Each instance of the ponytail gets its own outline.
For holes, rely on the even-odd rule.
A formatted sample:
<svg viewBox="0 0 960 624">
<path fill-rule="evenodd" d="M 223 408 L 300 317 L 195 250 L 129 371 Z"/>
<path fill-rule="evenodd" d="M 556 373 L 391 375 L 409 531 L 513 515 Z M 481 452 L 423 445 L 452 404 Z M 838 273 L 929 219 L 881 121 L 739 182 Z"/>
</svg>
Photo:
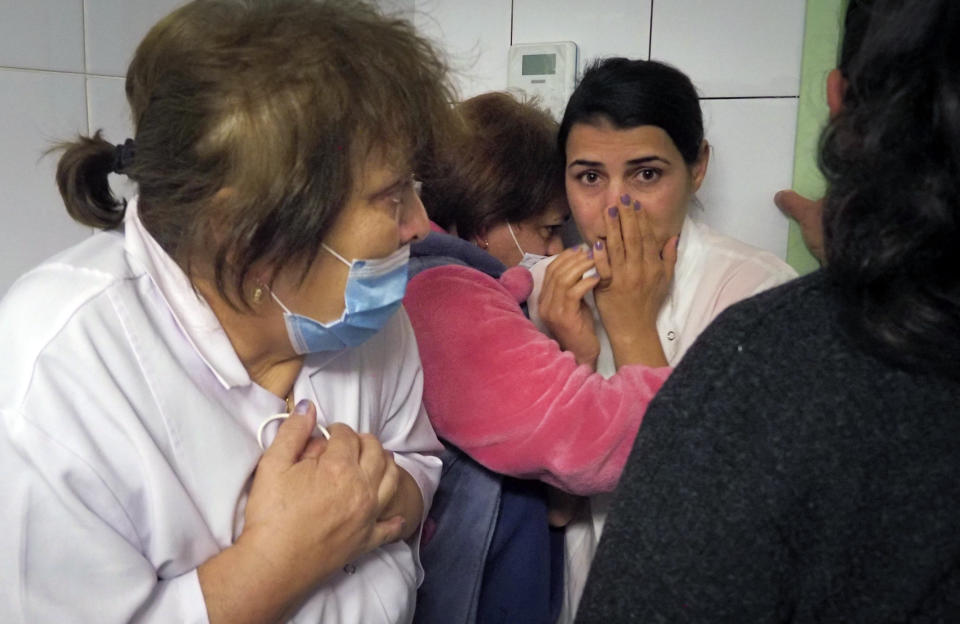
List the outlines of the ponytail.
<svg viewBox="0 0 960 624">
<path fill-rule="evenodd" d="M 67 211 L 73 219 L 82 224 L 104 230 L 117 228 L 123 222 L 125 203 L 115 197 L 109 188 L 108 175 L 115 169 L 115 147 L 101 137 L 101 131 L 97 130 L 93 137 L 78 137 L 77 141 L 59 145 L 64 152 L 59 161 L 56 174 L 56 179 L 60 193 L 65 203 Z"/>
</svg>

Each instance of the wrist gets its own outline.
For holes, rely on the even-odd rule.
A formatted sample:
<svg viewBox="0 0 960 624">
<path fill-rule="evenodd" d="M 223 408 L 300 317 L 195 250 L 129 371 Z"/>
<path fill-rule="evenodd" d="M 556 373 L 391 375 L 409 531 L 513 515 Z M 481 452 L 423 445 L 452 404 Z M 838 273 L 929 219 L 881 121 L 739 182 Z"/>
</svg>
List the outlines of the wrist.
<svg viewBox="0 0 960 624">
<path fill-rule="evenodd" d="M 640 364 L 651 367 L 660 367 L 669 366 L 655 327 L 650 328 L 636 328 L 631 332 L 618 332 L 610 334 L 610 340 L 617 368 L 625 365 Z"/>
<path fill-rule="evenodd" d="M 600 349 L 598 345 L 595 349 L 573 351 L 576 363 L 579 365 L 586 365 L 595 371 Z"/>
<path fill-rule="evenodd" d="M 225 549 L 198 567 L 197 573 L 210 624 L 280 621 L 293 610 L 300 596 L 299 592 L 287 583 L 284 576 L 276 574 L 277 570 L 272 561 L 263 558 L 257 550 L 241 544 L 240 540 L 235 544 Z"/>
</svg>

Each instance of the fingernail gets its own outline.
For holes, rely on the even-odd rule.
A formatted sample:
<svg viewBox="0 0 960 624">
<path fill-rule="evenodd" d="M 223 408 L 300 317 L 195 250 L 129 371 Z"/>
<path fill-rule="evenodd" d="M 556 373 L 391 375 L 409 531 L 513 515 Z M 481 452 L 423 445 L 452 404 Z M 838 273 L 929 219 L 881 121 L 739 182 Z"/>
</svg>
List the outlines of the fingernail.
<svg viewBox="0 0 960 624">
<path fill-rule="evenodd" d="M 614 218 L 618 216 L 619 212 L 618 208 L 615 206 L 611 206 L 608 210 L 608 212 L 609 216 Z"/>
<path fill-rule="evenodd" d="M 603 241 L 599 240 L 597 240 L 594 245 L 594 248 L 598 251 L 602 250 L 603 248 Z"/>
<path fill-rule="evenodd" d="M 625 206 L 629 206 L 630 204 L 630 196 L 627 194 L 623 194 L 620 199 L 621 203 Z"/>
<path fill-rule="evenodd" d="M 634 200 L 633 205 L 635 211 L 639 211 L 641 209 L 641 205 L 639 201 L 635 201 Z"/>
<path fill-rule="evenodd" d="M 590 259 L 593 259 L 593 249 L 590 249 L 587 253 L 587 257 Z"/>
<path fill-rule="evenodd" d="M 309 409 L 311 403 L 309 399 L 301 399 L 296 405 L 293 413 L 302 415 L 308 413 Z"/>
</svg>

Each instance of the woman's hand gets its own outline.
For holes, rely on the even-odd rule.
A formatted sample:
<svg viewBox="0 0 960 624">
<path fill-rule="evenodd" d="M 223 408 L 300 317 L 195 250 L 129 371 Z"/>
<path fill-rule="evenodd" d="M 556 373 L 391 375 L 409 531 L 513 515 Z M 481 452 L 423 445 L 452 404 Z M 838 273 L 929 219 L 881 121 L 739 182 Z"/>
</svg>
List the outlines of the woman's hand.
<svg viewBox="0 0 960 624">
<path fill-rule="evenodd" d="M 581 513 L 588 498 L 571 494 L 552 486 L 547 486 L 548 522 L 550 526 L 559 528 L 567 526 L 571 522 Z"/>
<path fill-rule="evenodd" d="M 406 524 L 400 515 L 378 520 L 396 495 L 401 470 L 387 456 L 375 436 L 358 434 L 343 424 L 329 426 L 330 440 L 311 439 L 317 417 L 313 404 L 298 404 L 298 408 L 280 427 L 276 437 L 259 462 L 246 506 L 244 529 L 235 544 L 201 565 L 198 574 L 211 622 L 241 622 L 272 621 L 288 616 L 316 586 L 344 565 L 386 543 L 400 539 Z"/>
<path fill-rule="evenodd" d="M 600 281 L 594 291 L 598 309 L 612 346 L 617 367 L 635 363 L 657 366 L 668 365 L 656 329 L 657 316 L 669 292 L 677 256 L 678 237 L 674 236 L 665 241 L 656 240 L 648 216 L 639 203 L 624 195 L 620 206 L 612 206 L 605 212 L 606 232 L 606 244 L 598 240 L 594 247 L 594 257 Z"/>
<path fill-rule="evenodd" d="M 576 249 L 569 249 L 564 251 L 547 267 L 543 284 L 538 301 L 540 318 L 563 349 L 573 353 L 578 364 L 586 364 L 594 368 L 601 348 L 594 329 L 594 320 L 590 310 L 582 298 L 601 280 L 597 277 L 584 278 L 583 274 L 594 266 L 593 260 L 586 252 Z"/>
<path fill-rule="evenodd" d="M 381 511 L 378 520 L 387 521 L 399 515 L 404 519 L 404 528 L 399 538 L 408 539 L 417 534 L 424 511 L 422 491 L 414 478 L 405 470 L 396 464 L 393 453 L 385 450 L 384 455 L 386 463 L 394 465 L 388 470 L 396 468 L 398 475 L 397 486 L 392 497 Z"/>
</svg>

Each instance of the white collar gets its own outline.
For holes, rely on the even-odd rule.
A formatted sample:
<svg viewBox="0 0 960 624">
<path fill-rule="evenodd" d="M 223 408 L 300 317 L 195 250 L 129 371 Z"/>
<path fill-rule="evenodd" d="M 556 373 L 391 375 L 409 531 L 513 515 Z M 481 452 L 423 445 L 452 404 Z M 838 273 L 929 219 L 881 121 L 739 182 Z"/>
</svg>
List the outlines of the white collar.
<svg viewBox="0 0 960 624">
<path fill-rule="evenodd" d="M 225 388 L 249 385 L 252 380 L 236 353 L 226 333 L 209 305 L 194 288 L 188 277 L 145 228 L 138 215 L 138 199 L 135 197 L 127 203 L 124 221 L 125 250 L 141 263 L 191 346 Z"/>
<path fill-rule="evenodd" d="M 669 307 L 674 308 L 678 305 L 678 293 L 683 294 L 683 288 L 678 288 L 678 284 L 687 284 L 691 277 L 700 274 L 699 266 L 703 257 L 702 251 L 703 245 L 702 235 L 698 224 L 687 214 L 682 225 L 673 280 L 668 300 Z"/>
</svg>

